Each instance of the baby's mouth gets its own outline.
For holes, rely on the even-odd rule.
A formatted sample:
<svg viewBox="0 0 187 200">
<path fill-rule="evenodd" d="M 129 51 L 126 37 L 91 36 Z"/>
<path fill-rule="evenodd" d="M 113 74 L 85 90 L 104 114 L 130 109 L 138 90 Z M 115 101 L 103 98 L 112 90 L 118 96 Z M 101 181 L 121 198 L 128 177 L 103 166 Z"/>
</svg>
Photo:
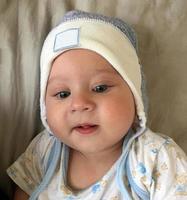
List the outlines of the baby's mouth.
<svg viewBox="0 0 187 200">
<path fill-rule="evenodd" d="M 74 127 L 73 129 L 77 131 L 79 133 L 85 135 L 92 134 L 97 130 L 98 126 L 99 125 L 94 124 L 84 123 L 85 124 L 80 124 Z"/>
</svg>

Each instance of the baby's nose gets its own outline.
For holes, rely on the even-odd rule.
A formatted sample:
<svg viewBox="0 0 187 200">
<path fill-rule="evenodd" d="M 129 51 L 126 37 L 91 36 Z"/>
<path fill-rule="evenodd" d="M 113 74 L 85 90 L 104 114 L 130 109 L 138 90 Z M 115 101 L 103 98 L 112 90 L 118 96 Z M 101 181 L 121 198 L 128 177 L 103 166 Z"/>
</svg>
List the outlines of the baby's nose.
<svg viewBox="0 0 187 200">
<path fill-rule="evenodd" d="M 95 104 L 92 98 L 87 95 L 72 95 L 71 110 L 71 112 L 75 112 L 92 111 L 94 109 L 95 105 Z"/>
</svg>

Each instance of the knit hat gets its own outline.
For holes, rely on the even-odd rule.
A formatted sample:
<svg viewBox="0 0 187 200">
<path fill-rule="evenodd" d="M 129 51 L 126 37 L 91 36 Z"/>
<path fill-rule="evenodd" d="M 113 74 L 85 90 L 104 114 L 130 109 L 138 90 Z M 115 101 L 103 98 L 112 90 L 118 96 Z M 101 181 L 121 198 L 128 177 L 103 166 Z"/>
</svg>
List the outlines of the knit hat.
<svg viewBox="0 0 187 200">
<path fill-rule="evenodd" d="M 107 17 L 102 15 L 89 13 L 81 11 L 75 10 L 65 14 L 62 22 L 49 33 L 44 43 L 41 54 L 40 67 L 41 65 L 40 99 L 41 119 L 45 127 L 50 131 L 46 119 L 46 114 L 45 99 L 47 83 L 53 60 L 59 55 L 68 50 L 73 49 L 89 49 L 99 54 L 106 59 L 123 78 L 129 86 L 134 96 L 136 107 L 136 111 L 140 128 L 145 129 L 146 123 L 146 118 L 144 108 L 144 104 L 142 96 L 142 75 L 141 68 L 137 54 L 137 40 L 134 31 L 123 21 L 117 18 Z"/>
</svg>

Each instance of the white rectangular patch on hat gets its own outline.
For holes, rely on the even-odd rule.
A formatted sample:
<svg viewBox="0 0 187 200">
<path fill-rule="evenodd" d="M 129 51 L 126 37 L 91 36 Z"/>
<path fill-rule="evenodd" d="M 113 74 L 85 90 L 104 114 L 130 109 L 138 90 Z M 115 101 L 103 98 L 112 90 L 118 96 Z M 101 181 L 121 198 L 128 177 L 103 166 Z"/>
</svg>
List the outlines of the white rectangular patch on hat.
<svg viewBox="0 0 187 200">
<path fill-rule="evenodd" d="M 61 50 L 70 48 L 75 47 L 77 47 L 79 44 L 79 28 L 72 28 L 74 29 L 69 29 L 60 33 L 57 34 L 55 38 L 54 47 L 54 52 Z"/>
</svg>

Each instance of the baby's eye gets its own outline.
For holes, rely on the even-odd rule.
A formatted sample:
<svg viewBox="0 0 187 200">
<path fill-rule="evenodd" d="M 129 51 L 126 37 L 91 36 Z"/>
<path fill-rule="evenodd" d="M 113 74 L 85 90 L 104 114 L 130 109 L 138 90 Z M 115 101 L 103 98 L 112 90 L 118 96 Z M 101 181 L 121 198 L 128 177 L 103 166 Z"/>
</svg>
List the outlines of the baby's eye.
<svg viewBox="0 0 187 200">
<path fill-rule="evenodd" d="M 55 95 L 57 98 L 62 99 L 67 98 L 71 93 L 68 91 L 61 91 Z"/>
<path fill-rule="evenodd" d="M 92 91 L 99 93 L 105 92 L 109 87 L 110 86 L 104 85 L 98 85 L 92 89 L 94 90 Z"/>
</svg>

